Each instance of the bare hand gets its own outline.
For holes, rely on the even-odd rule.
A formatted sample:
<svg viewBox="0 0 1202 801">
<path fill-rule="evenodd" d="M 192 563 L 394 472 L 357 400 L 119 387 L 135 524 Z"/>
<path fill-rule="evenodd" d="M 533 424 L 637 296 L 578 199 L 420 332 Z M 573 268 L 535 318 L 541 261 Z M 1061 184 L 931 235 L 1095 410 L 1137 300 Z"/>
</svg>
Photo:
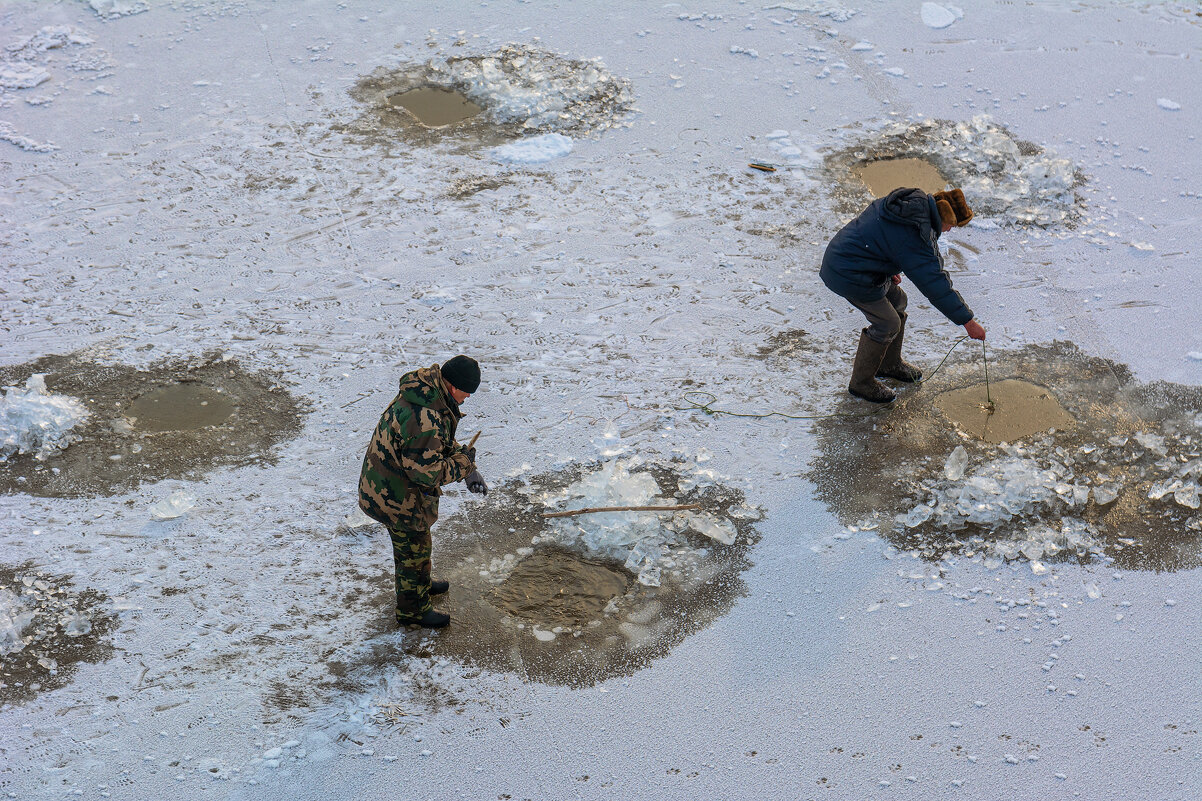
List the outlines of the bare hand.
<svg viewBox="0 0 1202 801">
<path fill-rule="evenodd" d="M 976 340 L 984 341 L 986 338 L 986 330 L 974 319 L 963 325 L 968 335 L 968 336 Z"/>
<path fill-rule="evenodd" d="M 900 274 L 896 274 L 891 276 L 892 283 L 896 285 L 900 285 L 902 278 Z"/>
</svg>

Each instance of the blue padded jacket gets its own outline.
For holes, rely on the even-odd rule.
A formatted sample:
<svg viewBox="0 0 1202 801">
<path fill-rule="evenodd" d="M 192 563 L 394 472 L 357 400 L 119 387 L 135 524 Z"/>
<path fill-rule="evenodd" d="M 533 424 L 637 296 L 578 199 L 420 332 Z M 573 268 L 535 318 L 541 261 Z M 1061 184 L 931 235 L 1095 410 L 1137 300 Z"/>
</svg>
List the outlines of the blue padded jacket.
<svg viewBox="0 0 1202 801">
<path fill-rule="evenodd" d="M 826 247 L 819 275 L 826 286 L 840 296 L 863 303 L 884 299 L 892 275 L 904 273 L 932 305 L 956 325 L 964 325 L 975 316 L 953 287 L 937 243 L 941 230 L 941 222 L 934 198 L 917 188 L 899 188 L 872 203 L 859 215 L 840 230 Z"/>
</svg>

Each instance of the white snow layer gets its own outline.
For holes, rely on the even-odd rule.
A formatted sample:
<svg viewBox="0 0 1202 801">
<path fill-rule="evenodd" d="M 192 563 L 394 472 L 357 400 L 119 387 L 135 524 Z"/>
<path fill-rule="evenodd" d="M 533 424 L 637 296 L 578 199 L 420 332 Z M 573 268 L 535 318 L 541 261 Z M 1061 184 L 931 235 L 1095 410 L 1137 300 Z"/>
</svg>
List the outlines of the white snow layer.
<svg viewBox="0 0 1202 801">
<path fill-rule="evenodd" d="M 69 396 L 48 393 L 44 374 L 36 374 L 27 380 L 25 388 L 10 387 L 0 397 L 0 461 L 4 461 L 14 454 L 32 453 L 39 459 L 44 459 L 56 451 L 65 448 L 79 437 L 72 430 L 90 415 L 82 401 Z"/>
<path fill-rule="evenodd" d="M 518 164 L 541 164 L 568 155 L 573 150 L 573 140 L 569 137 L 556 133 L 550 133 L 524 139 L 494 148 L 491 152 L 494 159 L 503 163 Z"/>
</svg>

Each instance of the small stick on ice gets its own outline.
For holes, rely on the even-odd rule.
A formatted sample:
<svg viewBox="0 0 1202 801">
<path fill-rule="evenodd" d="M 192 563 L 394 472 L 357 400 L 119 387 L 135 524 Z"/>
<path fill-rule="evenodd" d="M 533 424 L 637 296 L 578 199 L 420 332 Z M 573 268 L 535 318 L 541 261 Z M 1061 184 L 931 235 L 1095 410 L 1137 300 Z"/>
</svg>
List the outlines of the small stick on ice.
<svg viewBox="0 0 1202 801">
<path fill-rule="evenodd" d="M 672 511 L 693 510 L 701 508 L 700 503 L 674 506 L 626 506 L 604 507 L 590 507 L 581 509 L 558 512 L 543 513 L 542 518 L 553 518 L 595 513 L 627 511 Z"/>
</svg>

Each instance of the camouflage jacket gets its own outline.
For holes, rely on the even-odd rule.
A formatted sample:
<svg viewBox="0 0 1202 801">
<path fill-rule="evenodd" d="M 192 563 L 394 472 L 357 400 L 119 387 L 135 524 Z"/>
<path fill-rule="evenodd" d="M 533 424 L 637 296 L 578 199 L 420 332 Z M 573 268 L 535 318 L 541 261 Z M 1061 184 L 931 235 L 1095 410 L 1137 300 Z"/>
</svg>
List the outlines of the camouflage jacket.
<svg viewBox="0 0 1202 801">
<path fill-rule="evenodd" d="M 438 365 L 408 373 L 401 377 L 398 394 L 381 417 L 364 458 L 359 486 L 360 506 L 366 515 L 390 527 L 414 528 L 427 527 L 436 521 L 440 486 L 465 479 L 474 467 L 464 450 L 454 439 L 458 421 L 462 416 L 457 404 L 447 391 Z"/>
</svg>

